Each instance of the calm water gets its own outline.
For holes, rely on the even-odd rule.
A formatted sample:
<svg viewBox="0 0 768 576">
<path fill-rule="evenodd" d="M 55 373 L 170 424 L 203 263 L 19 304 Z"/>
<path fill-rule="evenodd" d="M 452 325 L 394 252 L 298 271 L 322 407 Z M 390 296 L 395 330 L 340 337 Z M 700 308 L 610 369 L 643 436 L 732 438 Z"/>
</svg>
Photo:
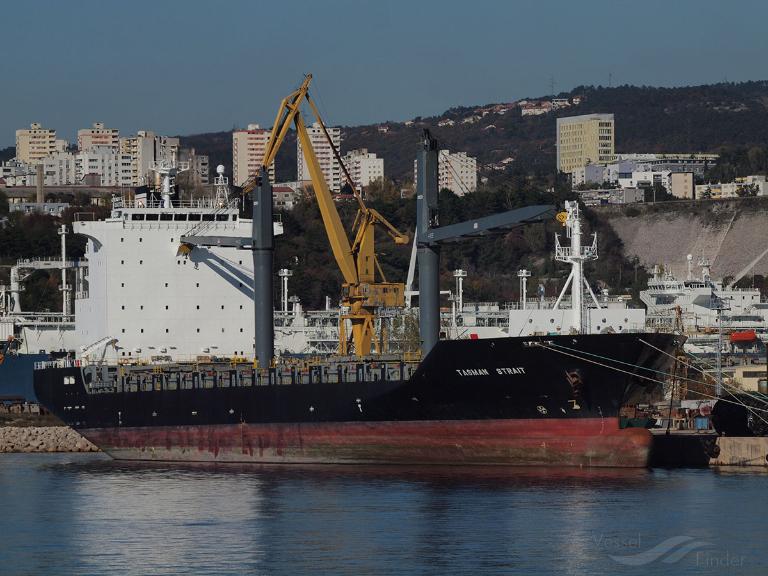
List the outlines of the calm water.
<svg viewBox="0 0 768 576">
<path fill-rule="evenodd" d="M 745 472 L 667 471 L 598 472 L 492 469 L 322 467 L 308 469 L 290 468 L 145 466 L 117 464 L 100 455 L 0 455 L 0 573 L 5 574 L 437 574 L 768 574 L 768 476 Z"/>
</svg>

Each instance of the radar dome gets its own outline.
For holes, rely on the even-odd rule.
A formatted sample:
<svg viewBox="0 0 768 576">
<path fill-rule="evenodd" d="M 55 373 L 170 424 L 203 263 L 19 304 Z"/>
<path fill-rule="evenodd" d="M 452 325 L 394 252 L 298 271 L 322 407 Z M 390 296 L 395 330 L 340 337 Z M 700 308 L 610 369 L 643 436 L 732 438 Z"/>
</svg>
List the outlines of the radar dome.
<svg viewBox="0 0 768 576">
<path fill-rule="evenodd" d="M 222 165 L 218 165 L 216 169 L 218 175 L 223 175 L 225 171 L 225 167 Z"/>
</svg>

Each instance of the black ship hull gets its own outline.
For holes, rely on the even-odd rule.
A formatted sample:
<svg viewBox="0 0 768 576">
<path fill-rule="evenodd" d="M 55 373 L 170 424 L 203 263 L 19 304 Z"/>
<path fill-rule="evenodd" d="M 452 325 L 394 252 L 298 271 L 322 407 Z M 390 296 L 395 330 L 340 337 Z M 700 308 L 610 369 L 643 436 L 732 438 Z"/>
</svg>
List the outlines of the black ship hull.
<svg viewBox="0 0 768 576">
<path fill-rule="evenodd" d="M 656 349 L 672 352 L 676 338 L 665 334 L 617 334 L 441 341 L 410 376 L 401 364 L 378 362 L 352 364 L 353 369 L 318 364 L 284 378 L 285 371 L 259 380 L 253 367 L 160 365 L 143 371 L 128 367 L 94 368 L 73 366 L 49 368 L 35 371 L 35 391 L 42 404 L 112 456 L 121 459 L 250 462 L 342 463 L 443 463 L 606 466 L 646 466 L 651 437 L 645 429 L 619 430 L 618 410 L 635 395 L 655 386 L 653 382 L 632 374 L 651 375 L 640 368 L 664 370 L 670 359 Z"/>
</svg>

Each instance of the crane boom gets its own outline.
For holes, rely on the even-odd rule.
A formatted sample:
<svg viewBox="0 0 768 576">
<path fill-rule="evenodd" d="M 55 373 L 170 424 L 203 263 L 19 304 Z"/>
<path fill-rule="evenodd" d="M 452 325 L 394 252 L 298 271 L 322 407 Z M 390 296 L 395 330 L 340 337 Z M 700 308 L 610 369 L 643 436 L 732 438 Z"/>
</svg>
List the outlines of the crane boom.
<svg viewBox="0 0 768 576">
<path fill-rule="evenodd" d="M 299 88 L 282 100 L 266 147 L 262 165 L 265 169 L 273 163 L 292 123 L 295 127 L 308 169 L 333 255 L 344 280 L 342 288 L 342 304 L 350 310 L 342 319 L 352 323 L 352 337 L 355 353 L 362 356 L 370 353 L 371 345 L 378 351 L 380 343 L 374 340 L 376 309 L 380 307 L 404 307 L 404 285 L 400 283 L 389 283 L 384 276 L 375 253 L 375 227 L 379 224 L 398 245 L 408 244 L 408 236 L 400 232 L 378 212 L 366 206 L 359 191 L 355 187 L 347 170 L 308 91 L 312 76 L 308 74 Z M 330 146 L 336 159 L 340 164 L 358 205 L 358 212 L 355 222 L 354 240 L 351 244 L 322 171 L 300 110 L 301 105 L 304 101 L 308 103 Z M 346 329 L 343 321 L 340 327 L 340 350 L 343 355 L 347 353 Z M 249 192 L 259 181 L 255 178 L 244 185 L 244 192 Z M 377 271 L 382 280 L 377 280 Z"/>
</svg>

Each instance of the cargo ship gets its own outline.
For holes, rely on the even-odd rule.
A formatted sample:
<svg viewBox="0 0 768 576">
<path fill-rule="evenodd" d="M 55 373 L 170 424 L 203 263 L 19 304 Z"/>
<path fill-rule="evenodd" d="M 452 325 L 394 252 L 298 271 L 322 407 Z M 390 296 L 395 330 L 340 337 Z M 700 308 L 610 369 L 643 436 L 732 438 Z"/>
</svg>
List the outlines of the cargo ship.
<svg viewBox="0 0 768 576">
<path fill-rule="evenodd" d="M 439 341 L 420 364 L 387 357 L 370 360 L 333 358 L 313 363 L 282 364 L 279 368 L 260 369 L 244 363 L 170 363 L 165 365 L 101 366 L 62 360 L 39 364 L 35 374 L 35 392 L 43 405 L 115 459 L 134 460 L 274 463 L 479 464 L 645 467 L 652 435 L 645 429 L 619 429 L 619 407 L 655 384 L 641 375 L 665 370 L 669 357 L 658 350 L 671 351 L 676 345 L 673 334 L 611 334 Z"/>
<path fill-rule="evenodd" d="M 225 358 L 200 355 L 188 363 L 163 357 L 146 364 L 126 357 L 117 363 L 104 362 L 104 351 L 118 339 L 107 336 L 80 358 L 38 363 L 34 375 L 35 393 L 44 406 L 115 459 L 173 461 L 316 464 L 472 464 L 646 467 L 651 437 L 645 429 L 619 429 L 619 407 L 662 382 L 674 349 L 680 344 L 676 335 L 606 330 L 592 334 L 585 319 L 583 263 L 592 257 L 593 247 L 582 245 L 576 203 L 569 203 L 561 218 L 572 244 L 558 248 L 573 267 L 570 279 L 572 309 L 556 333 L 484 339 L 440 340 L 439 273 L 440 243 L 459 241 L 540 221 L 554 213 L 553 206 L 532 206 L 445 226 L 438 226 L 438 146 L 427 131 L 417 158 L 417 233 L 420 355 L 388 354 L 375 330 L 379 308 L 402 305 L 404 285 L 377 278 L 374 268 L 376 256 L 372 226 L 381 224 L 398 244 L 408 240 L 355 193 L 359 208 L 353 251 L 299 114 L 302 98 L 307 98 L 308 76 L 300 89 L 284 100 L 259 173 L 247 187 L 253 203 L 251 238 L 203 235 L 193 229 L 181 235 L 179 258 L 200 259 L 195 250 L 234 248 L 253 251 L 253 340 L 242 335 L 239 354 Z M 309 360 L 275 356 L 273 285 L 274 223 L 268 169 L 289 123 L 295 121 L 333 253 L 345 279 L 339 355 Z"/>
</svg>

